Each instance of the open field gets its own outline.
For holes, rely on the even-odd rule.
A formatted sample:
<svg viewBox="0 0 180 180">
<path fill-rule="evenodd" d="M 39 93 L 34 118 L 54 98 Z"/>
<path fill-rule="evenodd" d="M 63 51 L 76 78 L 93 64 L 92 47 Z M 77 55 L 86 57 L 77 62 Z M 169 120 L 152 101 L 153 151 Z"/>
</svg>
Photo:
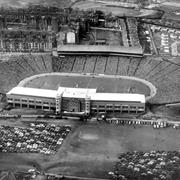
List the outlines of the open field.
<svg viewBox="0 0 180 180">
<path fill-rule="evenodd" d="M 73 124 L 72 131 L 68 136 L 66 140 L 61 147 L 57 153 L 58 154 L 47 156 L 47 155 L 27 153 L 29 154 L 22 153 L 20 154 L 8 153 L 0 153 L 0 169 L 26 170 L 35 166 L 40 170 L 43 170 L 47 172 L 70 175 L 83 176 L 105 178 L 109 178 L 110 177 L 106 174 L 113 169 L 113 166 L 118 159 L 117 158 L 119 154 L 124 152 L 137 150 L 138 151 L 163 150 L 167 151 L 170 150 L 180 150 L 180 144 L 179 140 L 180 136 L 179 130 L 175 130 L 170 128 L 166 129 L 153 129 L 152 127 L 140 126 L 119 126 L 111 124 L 83 123 L 78 123 L 78 127 L 77 124 Z M 57 123 L 61 125 L 61 122 Z M 71 125 L 71 122 L 68 123 Z"/>
</svg>

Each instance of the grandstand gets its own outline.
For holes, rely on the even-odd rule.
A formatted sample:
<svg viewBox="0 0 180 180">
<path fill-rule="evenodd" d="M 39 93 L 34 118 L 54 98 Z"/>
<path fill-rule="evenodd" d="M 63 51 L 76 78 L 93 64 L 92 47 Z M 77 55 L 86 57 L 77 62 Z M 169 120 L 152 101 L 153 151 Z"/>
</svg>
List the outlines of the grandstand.
<svg viewBox="0 0 180 180">
<path fill-rule="evenodd" d="M 75 72 L 82 73 L 83 71 L 86 59 L 85 57 L 81 56 L 79 56 L 79 57 L 75 59 L 75 60 L 73 68 L 73 72 Z"/>
<path fill-rule="evenodd" d="M 114 75 L 117 73 L 118 63 L 118 57 L 114 57 L 116 56 L 112 57 L 108 57 L 106 66 L 105 70 L 105 74 L 109 74 Z"/>
<path fill-rule="evenodd" d="M 95 56 L 88 56 L 86 60 L 85 67 L 84 68 L 84 72 L 87 73 L 93 73 L 94 71 L 97 60 L 97 57 Z"/>
<path fill-rule="evenodd" d="M 66 58 L 60 58 L 62 59 L 61 62 L 61 67 L 60 65 L 61 71 L 65 71 L 68 72 L 72 71 L 72 70 L 74 66 L 73 66 L 75 61 L 75 57 L 72 57 L 70 56 Z"/>
<path fill-rule="evenodd" d="M 104 45 L 58 45 L 57 50 L 59 55 L 95 55 L 109 55 L 126 56 L 141 57 L 143 56 L 143 52 L 142 48 L 137 46 L 135 47 L 128 47 L 128 48 L 123 46 L 111 45 L 110 46 Z"/>
<path fill-rule="evenodd" d="M 51 56 L 48 54 L 22 54 L 20 55 L 15 55 L 9 56 L 8 61 L 7 59 L 5 60 L 2 59 L 0 62 L 0 73 L 1 71 L 0 82 L 1 86 L 0 87 L 0 91 L 4 93 L 11 89 L 12 87 L 16 85 L 23 79 L 30 76 L 47 72 L 52 72 L 52 60 Z"/>
<path fill-rule="evenodd" d="M 129 62 L 129 58 L 127 57 L 119 57 L 119 64 L 117 72 L 118 75 L 125 74 L 123 75 L 128 75 L 128 70 L 127 70 Z"/>
<path fill-rule="evenodd" d="M 18 84 L 22 80 L 33 75 L 51 72 L 79 73 L 83 73 L 102 74 L 111 75 L 130 76 L 139 78 L 144 79 L 152 83 L 157 89 L 157 94 L 153 98 L 149 100 L 152 103 L 171 103 L 179 101 L 180 99 L 179 91 L 180 87 L 178 78 L 180 74 L 180 63 L 177 57 L 170 60 L 162 58 L 146 57 L 141 58 L 135 57 L 113 56 L 87 56 L 89 55 L 81 56 L 71 56 L 73 55 L 54 57 L 53 58 L 48 54 L 43 54 L 37 53 L 35 54 L 30 54 L 12 55 L 5 58 L 2 56 L 0 63 L 0 70 L 1 74 L 0 79 L 0 92 L 5 93 Z"/>
<path fill-rule="evenodd" d="M 107 61 L 107 57 L 99 56 L 98 56 L 96 61 L 96 65 L 94 71 L 94 73 L 104 74 L 106 67 Z"/>
<path fill-rule="evenodd" d="M 96 92 L 96 89 L 88 88 L 77 88 L 59 87 L 57 91 L 55 90 L 40 89 L 36 88 L 19 87 L 15 87 L 7 93 L 7 98 L 8 104 L 14 107 L 19 107 L 21 108 L 25 107 L 37 109 L 43 109 L 47 111 L 52 111 L 57 114 L 69 114 L 81 116 L 80 115 L 88 116 L 91 114 L 102 112 L 119 113 L 125 112 L 126 113 L 141 113 L 145 111 L 145 95 L 128 93 L 128 94 L 122 93 L 124 94 L 118 93 L 108 93 Z"/>
<path fill-rule="evenodd" d="M 179 87 L 179 83 L 177 77 L 179 76 L 180 64 L 177 59 L 171 61 L 160 58 L 156 58 L 150 57 L 143 58 L 110 56 L 83 56 L 84 60 L 83 61 L 81 55 L 81 60 L 84 64 L 84 68 L 82 71 L 74 70 L 78 68 L 71 68 L 74 69 L 70 72 L 76 72 L 101 74 L 114 75 L 133 76 L 139 78 L 144 79 L 150 82 L 156 86 L 157 90 L 157 95 L 150 100 L 150 102 L 155 103 L 167 103 L 176 101 L 180 100 L 180 97 L 178 91 Z M 61 56 L 60 58 L 54 58 L 53 60 L 56 64 L 56 66 L 53 66 L 53 70 L 57 72 L 69 72 L 68 69 L 62 69 L 58 65 L 62 60 Z M 70 58 L 76 58 L 76 61 L 80 56 L 73 56 Z M 69 61 L 68 62 L 73 66 L 73 62 Z M 63 57 L 63 61 L 65 61 L 66 57 L 67 56 Z M 80 69 L 82 69 L 82 64 L 81 67 Z"/>
</svg>

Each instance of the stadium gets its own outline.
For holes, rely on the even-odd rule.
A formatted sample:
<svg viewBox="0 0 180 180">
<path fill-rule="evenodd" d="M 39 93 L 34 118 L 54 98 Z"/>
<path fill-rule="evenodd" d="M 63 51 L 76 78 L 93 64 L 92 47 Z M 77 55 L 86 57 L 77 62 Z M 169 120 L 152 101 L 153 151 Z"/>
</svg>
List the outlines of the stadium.
<svg viewBox="0 0 180 180">
<path fill-rule="evenodd" d="M 125 179 L 143 179 L 147 180 L 162 179 L 179 179 L 180 155 L 179 111 L 180 93 L 180 64 L 178 53 L 172 50 L 176 56 L 171 56 L 171 49 L 168 49 L 168 54 L 163 51 L 177 43 L 173 38 L 177 30 L 173 30 L 173 35 L 166 37 L 170 30 L 165 31 L 151 23 L 148 18 L 140 19 L 138 9 L 134 9 L 139 1 L 129 0 L 128 3 L 121 2 L 112 3 L 99 1 L 96 3 L 109 11 L 115 8 L 114 13 L 119 16 L 103 13 L 99 10 L 59 9 L 55 7 L 35 6 L 25 9 L 15 10 L 11 12 L 3 9 L 0 21 L 1 34 L 0 39 L 1 44 L 0 51 L 0 134 L 0 180 L 11 179 L 23 180 L 50 179 L 54 180 L 67 179 Z M 95 5 L 94 1 L 79 1 L 71 6 L 81 6 L 87 8 L 85 3 Z M 162 38 L 164 45 L 158 49 L 157 45 L 161 44 Z M 130 7 L 129 6 L 132 2 L 136 3 Z M 120 15 L 119 10 L 123 10 Z M 137 13 L 132 15 L 133 11 Z"/>
<path fill-rule="evenodd" d="M 14 107 L 18 107 L 23 108 L 23 107 L 30 108 L 40 109 L 52 111 L 57 114 L 65 114 L 80 115 L 89 116 L 90 114 L 106 112 L 107 114 L 112 113 L 120 113 L 125 112 L 130 113 L 134 112 L 135 113 L 141 113 L 145 111 L 145 96 L 139 94 L 111 93 L 107 93 L 107 87 L 105 87 L 106 81 L 105 77 L 96 79 L 95 76 L 88 79 L 81 76 L 76 75 L 72 74 L 76 79 L 76 86 L 84 86 L 83 81 L 87 83 L 86 88 L 80 88 L 78 87 L 74 88 L 62 87 L 60 86 L 57 91 L 53 90 L 47 90 L 35 88 L 20 87 L 16 87 L 7 93 L 7 98 L 8 104 Z M 62 84 L 68 81 L 69 81 L 69 85 L 73 85 L 75 79 L 70 76 L 66 79 L 67 73 L 65 76 L 55 75 L 62 80 L 58 83 Z M 34 86 L 31 78 L 31 85 L 26 82 L 25 85 Z M 41 77 L 36 76 L 36 80 L 38 77 L 38 81 L 42 82 Z M 92 86 L 97 85 L 98 83 L 97 89 L 93 89 Z M 123 82 L 116 80 L 118 85 Z M 51 79 L 54 83 L 54 76 L 51 76 Z M 117 89 L 117 91 L 120 89 L 119 86 L 113 88 Z M 46 80 L 46 76 L 49 77 L 47 73 L 45 76 L 45 82 Z M 104 81 L 104 84 L 99 82 Z M 113 80 L 116 78 L 110 78 Z M 21 81 L 21 85 L 23 84 Z M 109 90 L 113 90 L 109 88 Z M 103 94 L 103 90 L 105 91 Z M 83 80 L 86 79 L 86 81 Z"/>
<path fill-rule="evenodd" d="M 178 57 L 168 61 L 161 58 L 146 57 L 136 58 L 138 57 L 112 56 L 83 56 L 71 55 L 54 57 L 50 54 L 37 54 L 30 54 L 12 55 L 7 58 L 2 60 L 0 64 L 1 72 L 0 80 L 1 84 L 1 92 L 6 93 L 10 92 L 14 87 L 21 88 L 34 88 L 41 92 L 42 89 L 57 92 L 59 87 L 91 89 L 95 89 L 99 93 L 121 93 L 144 94 L 147 102 L 160 106 L 166 103 L 174 103 L 179 101 L 179 86 L 177 77 L 179 76 L 179 64 Z M 48 123 L 54 123 L 63 125 L 66 124 L 71 125 L 72 131 L 68 136 L 61 147 L 55 154 L 48 157 L 49 164 L 47 158 L 43 154 L 33 153 L 27 153 L 27 149 L 21 151 L 25 153 L 6 153 L 1 156 L 1 168 L 14 170 L 12 161 L 16 161 L 16 165 L 19 170 L 27 171 L 29 168 L 33 168 L 33 164 L 39 163 L 40 168 L 49 173 L 55 173 L 62 172 L 66 175 L 86 176 L 91 177 L 109 178 L 108 171 L 112 171 L 113 164 L 117 161 L 116 157 L 118 157 L 119 152 L 127 152 L 135 150 L 143 151 L 156 150 L 178 150 L 179 146 L 178 142 L 178 132 L 170 129 L 165 130 L 158 135 L 158 131 L 150 127 L 142 127 L 142 125 L 136 125 L 136 130 L 131 126 L 122 126 L 115 124 L 81 124 L 81 122 L 75 123 L 70 120 L 69 121 L 59 120 L 55 122 L 51 118 Z M 26 113 L 29 108 L 25 107 L 19 113 L 19 106 L 7 113 L 9 114 Z M 165 110 L 168 116 L 174 117 L 174 113 Z M 85 166 L 80 168 L 79 158 Z M 120 117 L 124 117 L 124 113 L 118 113 Z M 42 118 L 34 121 L 36 121 L 43 122 Z M 91 168 L 88 166 L 91 162 Z M 45 108 L 43 111 L 48 112 Z M 9 124 L 6 119 L 5 123 Z M 136 114 L 131 112 L 133 116 Z"/>
</svg>

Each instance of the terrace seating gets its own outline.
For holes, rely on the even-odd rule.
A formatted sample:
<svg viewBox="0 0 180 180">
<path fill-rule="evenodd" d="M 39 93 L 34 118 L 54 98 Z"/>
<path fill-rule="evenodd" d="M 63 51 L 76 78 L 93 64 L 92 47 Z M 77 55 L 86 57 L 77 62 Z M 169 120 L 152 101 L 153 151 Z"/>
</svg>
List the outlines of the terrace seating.
<svg viewBox="0 0 180 180">
<path fill-rule="evenodd" d="M 81 56 L 76 56 L 76 57 L 73 68 L 73 72 L 82 73 L 84 69 L 86 58 L 87 57 Z"/>
<path fill-rule="evenodd" d="M 164 72 L 160 77 L 159 75 L 158 79 L 153 79 L 152 82 L 157 88 L 157 93 L 155 97 L 151 100 L 151 102 L 162 103 L 167 103 L 176 102 L 180 101 L 179 88 L 180 88 L 179 79 L 176 77 L 179 77 L 179 69 L 176 69 L 176 72 L 175 70 L 170 72 L 165 75 L 164 76 Z"/>
<path fill-rule="evenodd" d="M 59 57 L 57 58 L 53 57 L 52 61 L 52 66 L 49 61 L 48 64 L 46 59 L 46 66 L 50 67 L 47 69 L 51 69 L 56 72 L 56 71 L 59 72 L 70 72 L 72 71 L 75 59 L 75 56 L 67 56 L 63 57 Z"/>
<path fill-rule="evenodd" d="M 71 72 L 73 68 L 74 60 L 75 62 L 75 57 L 67 56 L 63 58 L 62 59 L 60 71 L 63 72 Z"/>
<path fill-rule="evenodd" d="M 15 58 L 14 61 L 11 62 L 14 63 L 14 67 L 15 66 L 17 71 L 19 71 L 19 74 L 23 75 L 21 76 L 26 76 L 27 73 L 31 71 L 29 71 L 28 72 L 27 67 L 23 66 L 21 62 L 22 59 L 20 57 L 19 60 L 15 57 L 13 58 Z"/>
<path fill-rule="evenodd" d="M 106 74 L 110 74 L 115 75 L 117 73 L 118 61 L 118 57 L 114 56 L 115 57 L 108 57 L 107 63 L 105 71 Z"/>
<path fill-rule="evenodd" d="M 52 64 L 49 58 L 51 57 L 47 55 L 31 55 L 27 54 L 25 55 L 17 55 L 9 56 L 8 60 L 0 62 L 0 73 L 1 71 L 0 82 L 1 85 L 0 90 L 1 92 L 5 92 L 9 91 L 12 87 L 17 86 L 17 85 L 21 80 L 25 78 L 33 75 L 42 73 L 47 72 L 52 72 L 52 68 L 48 66 L 50 66 L 50 64 Z M 45 70 L 45 68 L 43 65 L 42 60 L 45 56 L 46 58 L 46 64 L 49 63 Z"/>
<path fill-rule="evenodd" d="M 162 103 L 175 102 L 180 100 L 180 97 L 178 93 L 179 85 L 178 80 L 177 76 L 178 77 L 180 73 L 179 68 L 180 70 L 180 67 L 170 62 L 163 61 L 162 59 L 152 59 L 148 58 L 142 60 L 139 66 L 139 68 L 136 72 L 135 76 L 140 78 L 145 79 L 155 85 L 157 89 L 157 93 L 156 96 L 151 99 L 150 102 L 155 103 Z"/>
<path fill-rule="evenodd" d="M 130 62 L 128 68 L 128 75 L 131 76 L 135 76 L 136 72 L 138 68 L 139 63 L 140 65 L 141 59 L 142 58 L 130 58 Z"/>
<path fill-rule="evenodd" d="M 172 64 L 170 62 L 160 61 L 157 65 L 153 67 L 152 71 L 148 74 L 148 79 L 155 79 L 163 73 L 167 73 L 165 72 L 170 68 Z"/>
<path fill-rule="evenodd" d="M 34 60 L 37 65 L 38 68 L 40 72 L 46 72 L 46 69 L 44 61 L 44 56 L 36 56 L 36 57 L 32 55 L 30 55 L 30 58 Z"/>
<path fill-rule="evenodd" d="M 93 73 L 95 68 L 97 57 L 95 56 L 88 56 L 86 60 L 85 67 L 84 68 L 84 72 L 87 73 Z"/>
<path fill-rule="evenodd" d="M 26 63 L 33 72 L 38 72 L 39 70 L 39 69 L 35 61 L 27 55 L 22 55 L 22 57 Z"/>
<path fill-rule="evenodd" d="M 180 74 L 180 66 L 176 63 L 179 63 L 177 61 L 173 62 L 169 61 L 165 61 L 160 58 L 159 59 L 149 58 L 135 58 L 119 57 L 118 67 L 117 71 L 117 75 L 133 76 L 135 77 L 144 79 L 154 84 L 157 89 L 157 93 L 156 96 L 151 99 L 150 102 L 155 103 L 166 103 L 180 101 L 180 96 L 178 92 L 180 87 L 179 88 L 179 83 L 178 78 Z M 111 61 L 108 59 L 108 61 L 106 69 L 106 74 L 108 69 L 108 63 Z M 109 74 L 113 74 L 111 70 Z M 108 58 L 113 58 L 114 57 L 110 57 Z"/>
<path fill-rule="evenodd" d="M 45 71 L 48 72 L 52 72 L 52 59 L 50 55 L 48 53 L 46 56 L 42 55 L 41 56 L 42 59 L 44 60 L 46 68 Z"/>
<path fill-rule="evenodd" d="M 104 74 L 113 75 L 132 76 L 144 79 L 150 82 L 156 86 L 157 90 L 157 94 L 149 102 L 156 103 L 169 103 L 173 102 L 180 101 L 179 88 L 180 90 L 179 82 L 180 68 L 180 64 L 178 58 L 174 58 L 171 60 L 167 60 L 160 58 L 154 58 L 150 57 L 142 58 L 127 57 L 113 56 L 70 56 L 60 57 L 51 59 L 51 56 L 47 54 L 43 55 L 33 54 L 29 55 L 14 55 L 8 56 L 8 59 L 2 60 L 0 63 L 0 70 L 1 74 L 0 79 L 0 92 L 5 93 L 15 86 L 23 79 L 30 76 L 37 74 L 49 72 L 62 72 L 89 73 Z"/>
<path fill-rule="evenodd" d="M 52 60 L 52 68 L 54 72 L 59 72 L 61 67 L 62 59 L 64 58 L 58 57 L 53 57 Z"/>
<path fill-rule="evenodd" d="M 124 76 L 128 75 L 128 67 L 130 60 L 128 57 L 119 57 L 119 61 L 117 73 L 119 75 L 124 75 Z"/>
<path fill-rule="evenodd" d="M 98 56 L 97 59 L 95 68 L 94 73 L 100 74 L 104 74 L 107 62 L 107 57 L 103 56 L 105 57 L 101 56 Z"/>
<path fill-rule="evenodd" d="M 33 73 L 33 69 L 32 68 L 29 64 L 28 62 L 27 64 L 26 57 L 20 56 L 18 56 L 13 59 L 16 61 L 17 61 L 17 68 L 20 66 L 26 70 L 24 71 L 31 73 L 29 74 Z"/>
</svg>

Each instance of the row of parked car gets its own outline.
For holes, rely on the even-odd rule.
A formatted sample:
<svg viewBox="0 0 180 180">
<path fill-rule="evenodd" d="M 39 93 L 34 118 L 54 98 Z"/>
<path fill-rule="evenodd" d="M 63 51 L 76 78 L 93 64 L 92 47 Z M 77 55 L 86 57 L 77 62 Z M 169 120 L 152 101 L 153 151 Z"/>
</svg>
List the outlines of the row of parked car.
<svg viewBox="0 0 180 180">
<path fill-rule="evenodd" d="M 0 152 L 8 152 L 25 153 L 29 153 L 29 152 L 33 153 L 54 154 L 55 154 L 58 149 L 62 144 L 64 140 L 68 134 L 71 130 L 71 126 L 67 125 L 63 126 L 52 124 L 44 124 L 42 123 L 38 124 L 32 123 L 31 122 L 30 127 L 26 128 L 20 127 L 14 127 L 1 125 L 0 128 Z"/>
<path fill-rule="evenodd" d="M 179 129 L 180 128 L 180 124 L 178 123 L 169 123 L 166 121 L 162 121 L 156 120 L 158 121 L 144 120 L 146 121 L 142 120 L 129 120 L 123 119 L 125 120 L 114 118 L 110 119 L 107 119 L 107 122 L 111 124 L 126 125 L 150 125 L 154 128 L 156 129 L 163 128 L 171 127 L 175 129 Z"/>
<path fill-rule="evenodd" d="M 116 179 L 126 180 L 135 179 L 146 179 L 151 180 L 149 179 L 156 180 L 179 179 L 180 177 L 179 173 L 180 157 L 180 152 L 176 151 L 157 151 L 143 152 L 139 152 L 133 151 L 135 152 L 130 152 L 124 153 L 119 156 L 119 160 L 116 164 L 114 170 L 115 171 L 109 172 L 109 176 L 110 175 Z"/>
</svg>

